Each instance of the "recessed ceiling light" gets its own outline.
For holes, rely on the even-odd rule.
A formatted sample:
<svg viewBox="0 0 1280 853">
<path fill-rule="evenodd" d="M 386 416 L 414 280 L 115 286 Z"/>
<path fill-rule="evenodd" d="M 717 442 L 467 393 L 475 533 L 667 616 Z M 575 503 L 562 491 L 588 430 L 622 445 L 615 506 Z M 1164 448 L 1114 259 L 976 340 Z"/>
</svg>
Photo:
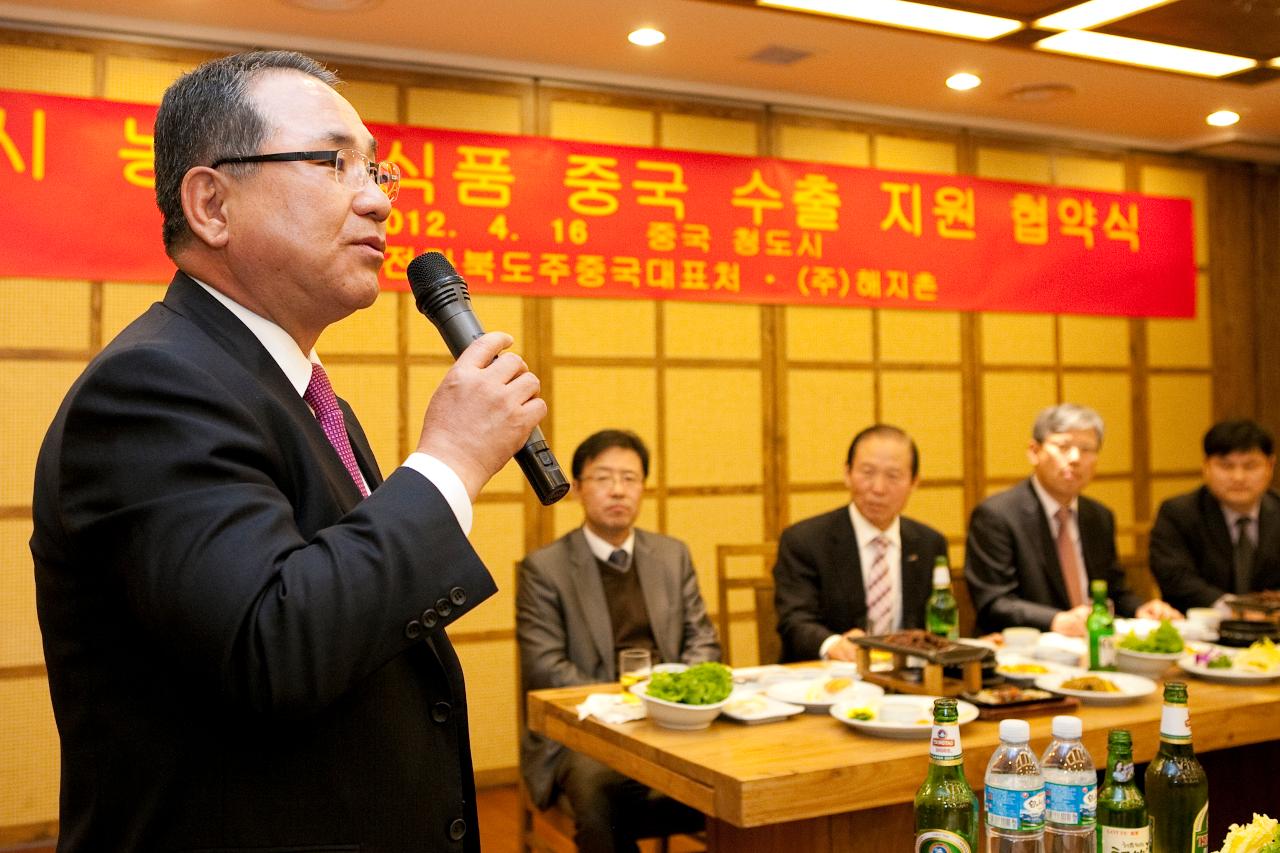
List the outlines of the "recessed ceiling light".
<svg viewBox="0 0 1280 853">
<path fill-rule="evenodd" d="M 1234 111 L 1228 110 L 1218 110 L 1208 115 L 1205 120 L 1207 124 L 1217 127 L 1227 127 L 1236 124 L 1240 119 L 1240 115 Z"/>
<path fill-rule="evenodd" d="M 1033 46 L 1038 49 L 1058 53 L 1085 57 L 1215 78 L 1233 74 L 1256 66 L 1258 61 L 1247 58 L 1088 31 L 1073 30 L 1059 33 L 1036 42 Z"/>
<path fill-rule="evenodd" d="M 980 77 L 970 73 L 962 72 L 950 76 L 945 82 L 947 87 L 959 91 L 966 91 L 974 89 L 981 85 L 982 81 Z"/>
<path fill-rule="evenodd" d="M 828 15 L 866 22 L 983 40 L 991 40 L 1021 29 L 1024 25 L 1017 20 L 945 8 L 903 0 L 756 0 L 759 6 Z"/>
<path fill-rule="evenodd" d="M 1173 0 L 1085 0 L 1087 1 L 1034 21 L 1033 26 L 1043 29 L 1062 30 L 1089 29 L 1098 26 L 1170 3 Z"/>
<path fill-rule="evenodd" d="M 648 47 L 657 45 L 662 43 L 666 40 L 666 36 L 663 32 L 653 28 L 644 27 L 632 31 L 628 36 L 628 41 L 635 45 Z"/>
</svg>

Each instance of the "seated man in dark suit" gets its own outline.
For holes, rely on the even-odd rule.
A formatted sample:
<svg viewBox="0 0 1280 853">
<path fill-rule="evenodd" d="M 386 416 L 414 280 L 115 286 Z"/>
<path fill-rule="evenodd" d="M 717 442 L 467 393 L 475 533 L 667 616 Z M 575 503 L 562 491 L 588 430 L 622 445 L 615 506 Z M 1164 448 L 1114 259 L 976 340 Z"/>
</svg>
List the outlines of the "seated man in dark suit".
<svg viewBox="0 0 1280 853">
<path fill-rule="evenodd" d="M 981 632 L 990 632 L 1013 626 L 1030 626 L 1071 636 L 1081 636 L 1090 609 L 1089 584 L 1094 579 L 1105 579 L 1117 613 L 1124 616 L 1181 618 L 1178 612 L 1159 599 L 1142 603 L 1128 587 L 1116 553 L 1114 516 L 1107 507 L 1081 495 L 1093 477 L 1104 432 L 1102 419 L 1093 409 L 1066 403 L 1044 409 L 1037 417 L 1027 454 L 1034 471 L 1029 479 L 982 501 L 972 513 L 966 545 L 965 574 Z"/>
<path fill-rule="evenodd" d="M 720 647 L 700 592 L 688 549 L 680 540 L 635 528 L 649 463 L 648 451 L 639 437 L 629 431 L 605 430 L 588 437 L 576 450 L 572 462 L 573 487 L 584 508 L 584 525 L 526 557 L 521 565 L 517 597 L 517 633 L 524 691 L 616 680 L 617 652 L 623 648 L 647 648 L 654 661 L 693 663 L 720 660 Z M 703 815 L 603 765 L 525 729 L 521 745 L 521 769 L 533 802 L 545 809 L 563 792 L 576 819 L 575 841 L 581 851 L 637 850 L 635 838 L 701 830 Z"/>
<path fill-rule="evenodd" d="M 1276 459 L 1272 435 L 1252 420 L 1233 420 L 1216 424 L 1204 435 L 1203 485 L 1195 491 L 1163 501 L 1150 535 L 1150 567 L 1169 603 L 1182 609 L 1220 605 L 1225 595 L 1280 588 L 1280 496 L 1270 489 Z"/>
<path fill-rule="evenodd" d="M 946 555 L 946 541 L 939 531 L 900 515 L 918 481 L 919 457 L 915 443 L 902 429 L 879 423 L 856 434 L 846 457 L 845 480 L 852 500 L 848 505 L 796 523 L 783 532 L 773 573 L 783 662 L 823 658 L 854 661 L 856 647 L 848 638 L 866 633 L 881 634 L 902 628 L 922 628 L 935 558 Z"/>
</svg>

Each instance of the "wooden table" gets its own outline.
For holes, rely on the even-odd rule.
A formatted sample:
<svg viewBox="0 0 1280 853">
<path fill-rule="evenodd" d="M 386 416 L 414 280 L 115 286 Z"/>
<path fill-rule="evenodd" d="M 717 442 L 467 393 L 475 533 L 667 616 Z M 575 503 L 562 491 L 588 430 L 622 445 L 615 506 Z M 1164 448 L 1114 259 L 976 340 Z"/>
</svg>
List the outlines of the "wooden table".
<svg viewBox="0 0 1280 853">
<path fill-rule="evenodd" d="M 745 726 L 721 718 L 699 733 L 663 729 L 647 720 L 610 726 L 592 718 L 579 722 L 575 707 L 588 693 L 616 691 L 615 684 L 533 691 L 528 696 L 527 717 L 530 728 L 600 761 L 706 814 L 710 850 L 905 851 L 913 834 L 912 801 L 929 765 L 927 740 L 891 740 L 864 735 L 827 716 L 804 714 L 779 723 Z M 1195 749 L 1199 755 L 1249 744 L 1264 744 L 1280 737 L 1280 685 L 1241 686 L 1216 684 L 1188 677 Z M 1114 706 L 1081 706 L 1085 744 L 1099 765 L 1105 763 L 1107 730 L 1120 726 L 1133 733 L 1135 762 L 1148 762 L 1158 749 L 1161 689 L 1155 693 L 1133 703 Z M 997 723 L 976 721 L 962 727 L 966 777 L 976 792 L 981 790 L 985 766 L 998 744 Z M 1033 749 L 1041 752 L 1050 738 L 1051 716 L 1030 716 Z M 1230 781 L 1231 772 L 1210 772 L 1211 791 Z M 1260 811 L 1274 805 L 1259 799 L 1250 801 Z M 1215 848 L 1223 835 L 1210 837 Z M 1277 742 L 1266 749 L 1280 753 Z"/>
</svg>

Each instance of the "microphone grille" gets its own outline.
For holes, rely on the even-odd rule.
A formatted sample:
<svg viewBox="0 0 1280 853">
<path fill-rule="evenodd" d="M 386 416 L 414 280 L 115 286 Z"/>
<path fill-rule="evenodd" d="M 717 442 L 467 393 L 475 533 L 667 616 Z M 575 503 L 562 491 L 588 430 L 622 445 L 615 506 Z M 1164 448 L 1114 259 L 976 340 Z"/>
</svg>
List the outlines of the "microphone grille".
<svg viewBox="0 0 1280 853">
<path fill-rule="evenodd" d="M 418 255 L 407 267 L 407 277 L 418 308 L 425 315 L 433 318 L 436 312 L 455 301 L 470 302 L 467 286 L 450 261 L 441 252 L 433 251 Z"/>
</svg>

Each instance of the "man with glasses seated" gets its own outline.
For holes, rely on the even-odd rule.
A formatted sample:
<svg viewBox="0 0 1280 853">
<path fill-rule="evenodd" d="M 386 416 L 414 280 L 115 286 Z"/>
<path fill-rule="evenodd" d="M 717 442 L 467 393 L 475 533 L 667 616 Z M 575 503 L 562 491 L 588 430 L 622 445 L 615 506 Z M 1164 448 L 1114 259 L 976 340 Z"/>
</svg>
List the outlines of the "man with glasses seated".
<svg viewBox="0 0 1280 853">
<path fill-rule="evenodd" d="M 1044 409 L 1035 420 L 1026 457 L 1034 469 L 1030 478 L 985 500 L 974 509 L 969 523 L 964 571 L 980 631 L 990 632 L 1013 626 L 1030 626 L 1071 636 L 1082 636 L 1090 607 L 1089 584 L 1092 579 L 1104 579 L 1118 615 L 1151 618 L 1181 618 L 1176 610 L 1158 598 L 1143 603 L 1129 587 L 1116 553 L 1114 516 L 1107 507 L 1081 494 L 1093 478 L 1104 433 L 1103 421 L 1096 411 L 1069 402 Z"/>
<path fill-rule="evenodd" d="M 353 410 L 337 398 L 314 348 L 324 329 L 375 301 L 398 170 L 376 160 L 374 139 L 326 69 L 296 52 L 238 54 L 204 64 L 172 85 L 163 98 L 154 126 L 156 190 L 166 250 L 178 269 L 164 297 L 104 348 L 69 391 L 39 452 L 33 508 L 37 603 L 63 762 L 59 851 L 188 850 L 480 850 L 462 668 L 443 629 L 492 595 L 497 587 L 467 539 L 474 501 L 485 482 L 503 467 L 546 413 L 537 382 L 501 332 L 480 337 L 463 353 L 428 404 L 417 449 L 384 480 Z M 393 416 L 393 399 L 378 415 Z"/>
<path fill-rule="evenodd" d="M 1203 437 L 1204 460 L 1203 469 L 1204 485 L 1194 491 L 1165 500 L 1160 507 L 1150 535 L 1150 568 L 1170 602 L 1184 609 L 1216 606 L 1228 615 L 1232 612 L 1223 599 L 1228 595 L 1280 589 L 1280 497 L 1271 488 L 1276 458 L 1271 434 L 1252 420 L 1235 420 L 1216 423 Z"/>
<path fill-rule="evenodd" d="M 573 488 L 585 511 L 583 525 L 525 558 L 520 567 L 517 596 L 517 630 L 523 691 L 617 680 L 617 652 L 624 648 L 648 649 L 652 662 L 696 663 L 721 659 L 715 628 L 709 620 L 687 546 L 677 539 L 635 528 L 650 458 L 643 441 L 633 432 L 611 429 L 592 434 L 576 449 L 572 461 Z M 580 851 L 636 851 L 636 838 L 696 831 L 703 825 L 703 815 L 611 769 L 526 729 L 521 741 L 521 770 L 534 805 L 544 810 L 564 795 L 575 819 L 575 841 Z"/>
</svg>

